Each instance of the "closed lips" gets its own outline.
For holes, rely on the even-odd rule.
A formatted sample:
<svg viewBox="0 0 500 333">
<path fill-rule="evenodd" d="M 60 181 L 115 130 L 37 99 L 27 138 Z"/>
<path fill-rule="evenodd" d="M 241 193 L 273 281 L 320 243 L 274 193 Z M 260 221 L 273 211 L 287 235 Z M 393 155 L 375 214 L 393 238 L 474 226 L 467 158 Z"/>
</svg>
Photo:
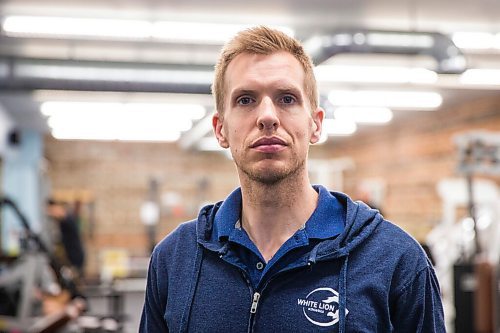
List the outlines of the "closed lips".
<svg viewBox="0 0 500 333">
<path fill-rule="evenodd" d="M 263 138 L 259 139 L 251 145 L 251 148 L 268 145 L 281 145 L 285 146 L 287 145 L 285 141 L 281 139 L 274 137 L 270 138 Z"/>
</svg>

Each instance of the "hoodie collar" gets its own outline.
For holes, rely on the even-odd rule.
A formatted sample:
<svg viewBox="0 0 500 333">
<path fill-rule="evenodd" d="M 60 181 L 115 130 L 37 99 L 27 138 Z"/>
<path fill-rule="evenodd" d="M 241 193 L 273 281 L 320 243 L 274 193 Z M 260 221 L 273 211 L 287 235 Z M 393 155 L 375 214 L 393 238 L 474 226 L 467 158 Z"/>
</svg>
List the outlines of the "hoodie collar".
<svg viewBox="0 0 500 333">
<path fill-rule="evenodd" d="M 317 207 L 305 225 L 305 230 L 309 238 L 324 239 L 332 238 L 340 234 L 344 230 L 345 220 L 345 213 L 342 206 L 335 196 L 334 196 L 324 187 L 320 185 L 313 185 L 314 189 L 319 193 Z"/>
<path fill-rule="evenodd" d="M 216 235 L 218 240 L 222 240 L 222 238 L 227 238 L 232 232 L 235 228 L 239 221 L 241 213 L 241 205 L 242 201 L 241 188 L 237 188 L 224 200 L 216 214 L 214 220 L 214 235 Z"/>
<path fill-rule="evenodd" d="M 305 231 L 308 238 L 323 239 L 332 238 L 338 235 L 344 230 L 345 220 L 345 211 L 338 199 L 334 196 L 324 187 L 320 185 L 314 185 L 313 188 L 319 193 L 317 206 L 310 218 L 305 224 Z M 219 241 L 229 238 L 235 228 L 241 228 L 239 221 L 241 213 L 242 196 L 241 195 L 241 188 L 236 188 L 224 201 L 215 215 L 214 224 L 214 233 Z"/>
</svg>

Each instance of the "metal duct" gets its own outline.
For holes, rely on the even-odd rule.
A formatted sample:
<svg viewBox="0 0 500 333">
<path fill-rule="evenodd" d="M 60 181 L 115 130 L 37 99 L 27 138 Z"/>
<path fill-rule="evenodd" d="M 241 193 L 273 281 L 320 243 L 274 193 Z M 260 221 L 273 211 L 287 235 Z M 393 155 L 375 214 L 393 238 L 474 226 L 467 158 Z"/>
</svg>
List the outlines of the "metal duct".
<svg viewBox="0 0 500 333">
<path fill-rule="evenodd" d="M 437 63 L 436 72 L 440 74 L 460 74 L 466 70 L 466 63 L 464 55 L 461 51 L 452 41 L 449 37 L 443 34 L 434 32 L 418 32 L 371 30 L 354 29 L 340 30 L 332 34 L 313 37 L 305 42 L 305 48 L 312 57 L 314 64 L 318 65 L 330 58 L 341 53 L 368 53 L 414 55 L 426 55 L 435 59 Z"/>
</svg>

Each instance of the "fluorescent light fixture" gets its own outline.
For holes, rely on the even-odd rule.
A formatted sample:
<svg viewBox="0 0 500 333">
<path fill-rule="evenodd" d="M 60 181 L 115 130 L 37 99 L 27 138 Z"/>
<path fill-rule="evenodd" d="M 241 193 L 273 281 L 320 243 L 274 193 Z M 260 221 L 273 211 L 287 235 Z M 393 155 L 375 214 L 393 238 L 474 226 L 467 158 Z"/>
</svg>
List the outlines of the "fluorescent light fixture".
<svg viewBox="0 0 500 333">
<path fill-rule="evenodd" d="M 68 114 L 72 112 L 78 113 L 95 112 L 109 113 L 112 112 L 130 112 L 142 117 L 142 115 L 159 115 L 158 120 L 169 120 L 184 119 L 197 120 L 202 118 L 206 113 L 204 106 L 193 104 L 179 104 L 157 103 L 126 103 L 104 102 L 77 102 L 55 101 L 48 101 L 41 104 L 41 113 L 47 116 L 60 115 Z"/>
<path fill-rule="evenodd" d="M 335 119 L 340 120 L 352 121 L 358 123 L 380 124 L 384 124 L 390 122 L 393 117 L 393 113 L 389 108 L 383 107 L 339 107 L 334 110 Z"/>
<path fill-rule="evenodd" d="M 213 71 L 174 70 L 166 69 L 119 68 L 110 68 L 61 65 L 49 65 L 41 64 L 21 63 L 14 66 L 14 71 L 15 75 L 23 78 L 41 78 L 71 80 L 86 81 L 102 81 L 125 82 L 165 83 L 207 84 L 211 84 L 213 79 Z"/>
<path fill-rule="evenodd" d="M 323 119 L 322 131 L 324 132 L 329 136 L 346 136 L 351 135 L 356 132 L 357 128 L 357 124 L 352 121 L 337 119 Z"/>
<path fill-rule="evenodd" d="M 462 74 L 459 79 L 462 84 L 481 85 L 500 85 L 500 69 L 469 69 Z"/>
<path fill-rule="evenodd" d="M 239 31 L 254 26 L 247 24 L 230 24 L 187 22 L 171 22 L 163 21 L 153 22 L 141 20 L 128 20 L 61 17 L 26 16 L 8 16 L 3 23 L 3 29 L 8 36 L 28 37 L 70 37 L 117 39 L 155 39 L 159 40 L 177 42 L 222 44 Z M 294 36 L 294 31 L 290 28 L 282 26 L 276 26 L 275 28 L 284 32 L 290 36 Z"/>
<path fill-rule="evenodd" d="M 137 130 L 133 131 L 107 131 L 98 128 L 91 130 L 87 128 L 83 129 L 75 128 L 58 128 L 52 130 L 53 137 L 60 140 L 79 140 L 112 141 L 134 141 L 141 142 L 139 141 L 148 142 L 175 142 L 180 138 L 181 134 L 180 132 L 171 131 L 157 132 L 146 131 L 142 132 Z"/>
<path fill-rule="evenodd" d="M 105 103 L 48 101 L 41 104 L 41 112 L 48 117 L 48 123 L 54 137 L 60 139 L 107 140 L 146 141 L 176 141 L 180 136 L 181 132 L 189 130 L 192 126 L 193 120 L 202 118 L 206 112 L 203 106 L 197 105 L 152 103 L 154 104 L 138 103 Z"/>
<path fill-rule="evenodd" d="M 393 32 L 395 33 L 388 32 L 384 33 L 380 32 L 367 33 L 366 39 L 367 43 L 374 46 L 406 47 L 429 48 L 434 47 L 434 40 L 432 36 L 428 35 L 424 35 L 400 33 Z"/>
<path fill-rule="evenodd" d="M 497 47 L 500 48 L 500 44 L 498 43 L 499 33 L 496 37 L 494 33 L 483 32 L 457 32 L 452 35 L 452 39 L 456 46 L 460 48 L 467 49 L 488 49 Z"/>
<path fill-rule="evenodd" d="M 97 37 L 127 39 L 142 39 L 150 37 L 151 33 L 151 23 L 146 21 L 134 20 L 101 19 L 87 18 L 55 17 L 29 16 L 8 16 L 3 23 L 3 29 L 8 36 L 44 36 L 63 37 L 67 36 L 86 37 Z"/>
<path fill-rule="evenodd" d="M 160 21 L 153 24 L 153 28 L 152 37 L 158 39 L 172 41 L 198 43 L 222 44 L 231 38 L 240 31 L 253 27 L 255 25 L 245 24 L 229 24 L 207 23 L 183 22 L 164 22 Z M 276 26 L 275 28 L 291 36 L 294 36 L 294 31 L 288 27 Z"/>
<path fill-rule="evenodd" d="M 442 103 L 442 97 L 439 93 L 433 92 L 392 91 L 381 91 L 361 90 L 357 91 L 347 90 L 334 90 L 329 93 L 328 98 L 331 103 L 335 106 L 366 106 L 370 107 L 377 106 L 393 108 L 416 109 L 434 109 L 439 107 Z"/>
<path fill-rule="evenodd" d="M 378 82 L 385 83 L 435 83 L 439 76 L 433 71 L 423 68 L 390 67 L 388 66 L 359 66 L 337 65 L 321 65 L 315 68 L 315 76 L 318 81 L 331 82 L 363 82 L 374 83 Z"/>
</svg>

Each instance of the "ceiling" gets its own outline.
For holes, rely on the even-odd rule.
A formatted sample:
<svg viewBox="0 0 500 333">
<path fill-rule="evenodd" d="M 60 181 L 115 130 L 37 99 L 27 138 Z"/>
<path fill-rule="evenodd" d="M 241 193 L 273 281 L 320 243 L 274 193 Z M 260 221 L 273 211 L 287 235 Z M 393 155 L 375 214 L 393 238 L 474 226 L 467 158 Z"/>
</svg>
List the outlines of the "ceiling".
<svg viewBox="0 0 500 333">
<path fill-rule="evenodd" d="M 220 23 L 283 26 L 293 28 L 296 37 L 305 42 L 316 36 L 333 36 L 343 31 L 395 31 L 417 33 L 440 33 L 448 39 L 457 31 L 500 33 L 500 2 L 496 0 L 410 0 L 404 1 L 382 0 L 289 0 L 268 1 L 200 0 L 160 0 L 138 1 L 113 0 L 103 1 L 5 0 L 0 2 L 0 20 L 13 15 L 70 17 L 131 20 Z M 211 111 L 213 106 L 209 93 L 210 81 L 206 77 L 178 82 L 145 80 L 134 82 L 129 80 L 55 79 L 48 74 L 35 75 L 34 67 L 26 67 L 27 76 L 15 77 L 12 66 L 37 65 L 61 68 L 96 68 L 116 71 L 139 70 L 143 73 L 166 73 L 170 71 L 202 71 L 211 72 L 221 46 L 219 43 L 158 41 L 153 39 L 101 39 L 89 38 L 8 36 L 4 31 L 0 31 L 0 73 L 2 64 L 6 75 L 0 81 L 0 102 L 20 127 L 48 130 L 45 121 L 39 110 L 39 103 L 45 98 L 59 98 L 84 99 L 90 96 L 107 99 L 156 99 L 159 92 L 164 98 L 199 102 Z M 356 88 L 361 89 L 431 90 L 442 93 L 444 106 L 500 92 L 500 86 L 487 84 L 463 85 L 459 74 L 440 74 L 435 82 L 421 84 L 410 82 L 401 84 L 372 82 L 320 82 L 320 90 L 325 93 L 332 89 Z M 322 63 L 338 65 L 420 66 L 432 69 L 435 65 L 433 57 L 416 54 L 391 54 L 391 50 L 384 52 L 348 52 L 344 50 L 322 59 Z M 500 48 L 479 50 L 459 49 L 466 61 L 466 68 L 500 68 Z M 208 136 L 209 126 L 201 121 L 199 126 L 184 134 L 180 144 L 187 148 L 194 147 L 198 139 Z M 394 113 L 397 118 L 402 113 Z"/>
</svg>

